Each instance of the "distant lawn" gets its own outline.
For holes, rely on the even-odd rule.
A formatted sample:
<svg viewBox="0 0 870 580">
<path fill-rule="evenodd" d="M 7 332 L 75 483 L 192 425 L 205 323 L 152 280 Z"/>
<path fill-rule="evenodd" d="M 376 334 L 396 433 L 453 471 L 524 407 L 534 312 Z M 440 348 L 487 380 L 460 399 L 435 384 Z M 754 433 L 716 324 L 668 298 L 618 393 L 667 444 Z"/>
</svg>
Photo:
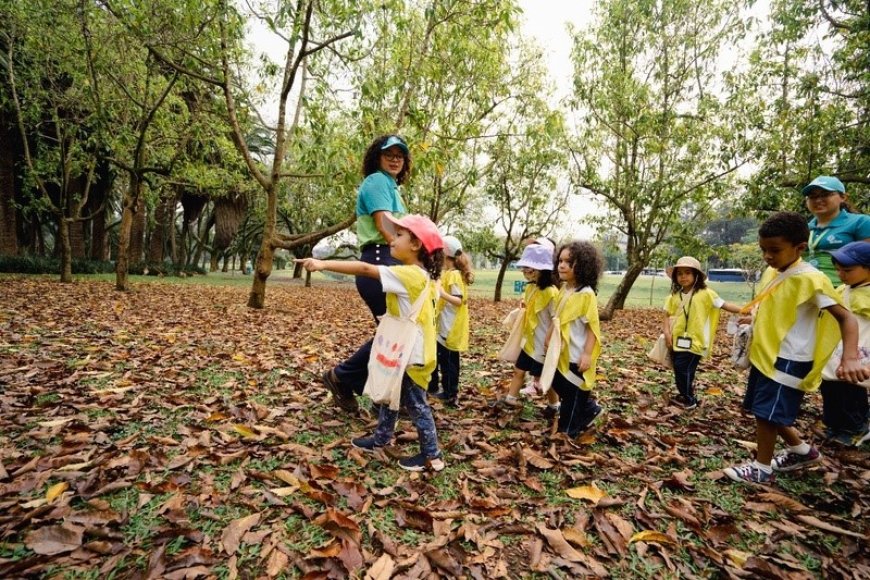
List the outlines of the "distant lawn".
<svg viewBox="0 0 870 580">
<path fill-rule="evenodd" d="M 196 285 L 220 285 L 246 287 L 251 285 L 252 276 L 234 272 L 230 273 L 217 272 L 206 275 L 198 275 L 182 278 L 177 277 L 129 276 L 130 281 L 135 284 L 160 282 L 173 284 Z M 632 289 L 626 302 L 627 307 L 662 307 L 669 290 L 669 279 L 659 276 L 640 276 Z M 708 285 L 717 292 L 724 300 L 742 304 L 750 300 L 751 294 L 750 287 L 744 282 L 712 282 Z M 475 282 L 471 287 L 471 295 L 477 298 L 493 298 L 498 270 L 480 270 L 475 272 Z M 520 270 L 507 270 L 502 290 L 502 299 L 507 300 L 518 299 L 521 294 L 514 291 L 514 283 L 523 280 Z M 599 290 L 599 303 L 604 304 L 615 290 L 621 278 L 615 275 L 605 275 L 602 279 Z M 326 283 L 353 284 L 352 278 L 335 274 L 313 273 L 311 283 L 318 285 Z M 292 278 L 292 269 L 274 270 L 268 281 L 267 286 L 273 284 L 286 284 L 299 285 L 303 282 Z M 77 279 L 103 280 L 113 282 L 115 278 L 113 274 L 73 276 Z M 14 275 L 0 274 L 0 280 Z M 50 279 L 57 276 L 41 276 Z"/>
</svg>

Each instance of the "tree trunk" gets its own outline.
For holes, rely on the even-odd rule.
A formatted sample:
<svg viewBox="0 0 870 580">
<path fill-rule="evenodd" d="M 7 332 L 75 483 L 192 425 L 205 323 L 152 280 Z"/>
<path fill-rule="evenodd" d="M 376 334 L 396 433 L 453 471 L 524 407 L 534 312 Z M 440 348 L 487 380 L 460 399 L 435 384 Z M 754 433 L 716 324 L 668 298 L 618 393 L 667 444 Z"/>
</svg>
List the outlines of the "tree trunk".
<svg viewBox="0 0 870 580">
<path fill-rule="evenodd" d="M 164 195 L 160 200 L 155 210 L 155 215 L 154 226 L 151 233 L 148 250 L 147 261 L 150 263 L 155 264 L 163 262 L 165 258 L 165 251 L 170 234 L 170 230 L 173 226 L 173 221 L 175 205 L 175 199 L 174 194 L 167 194 L 164 190 Z"/>
<path fill-rule="evenodd" d="M 6 122 L 5 116 L 0 111 L 0 255 L 17 255 L 19 251 L 17 235 L 17 213 L 13 202 L 15 197 L 15 148 L 13 144 L 17 142 L 16 133 Z"/>
<path fill-rule="evenodd" d="M 118 251 L 116 263 L 116 291 L 129 291 L 128 280 L 128 274 L 130 259 L 129 255 L 131 235 L 135 214 L 135 209 L 138 205 L 140 189 L 140 183 L 138 178 L 134 173 L 130 178 L 129 190 L 124 195 L 122 216 L 118 236 Z"/>
<path fill-rule="evenodd" d="M 500 302 L 502 295 L 502 287 L 505 275 L 510 260 L 508 255 L 503 259 L 502 259 L 496 280 L 493 302 Z"/>
<path fill-rule="evenodd" d="M 273 240 L 275 235 L 277 218 L 277 198 L 274 181 L 267 193 L 267 207 L 265 216 L 261 246 L 256 259 L 252 287 L 247 305 L 251 308 L 261 309 L 264 307 L 266 282 L 272 271 L 274 251 Z"/>
<path fill-rule="evenodd" d="M 136 198 L 136 203 L 131 226 L 129 252 L 129 260 L 134 264 L 142 261 L 144 254 L 144 241 L 146 221 L 146 217 L 144 198 L 139 194 Z"/>
<path fill-rule="evenodd" d="M 70 243 L 70 221 L 65 218 L 62 215 L 58 217 L 58 234 L 60 249 L 60 282 L 65 283 L 72 283 L 71 263 L 72 259 L 72 249 Z M 73 222 L 73 226 L 80 226 L 81 222 Z"/>
<path fill-rule="evenodd" d="M 302 277 L 303 271 L 302 264 L 300 263 L 294 263 L 293 279 L 301 279 Z"/>
<path fill-rule="evenodd" d="M 604 309 L 600 314 L 600 320 L 611 320 L 616 310 L 624 309 L 625 301 L 633 285 L 645 266 L 641 261 L 631 261 L 625 274 Z"/>
<path fill-rule="evenodd" d="M 73 257 L 81 259 L 86 257 L 86 252 L 85 243 L 87 222 L 79 220 L 68 224 L 68 231 L 71 255 Z"/>
</svg>

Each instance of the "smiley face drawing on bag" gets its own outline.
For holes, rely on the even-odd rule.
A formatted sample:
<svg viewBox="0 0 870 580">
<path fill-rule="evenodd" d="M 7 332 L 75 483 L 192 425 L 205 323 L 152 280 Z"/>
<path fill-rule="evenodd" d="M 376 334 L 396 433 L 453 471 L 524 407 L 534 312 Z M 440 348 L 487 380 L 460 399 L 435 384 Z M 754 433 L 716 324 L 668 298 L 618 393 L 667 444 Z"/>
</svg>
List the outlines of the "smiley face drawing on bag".
<svg viewBox="0 0 870 580">
<path fill-rule="evenodd" d="M 376 342 L 379 347 L 386 345 L 388 347 L 389 355 L 382 350 L 378 349 L 376 357 L 377 362 L 381 364 L 384 368 L 384 372 L 388 374 L 394 375 L 400 372 L 402 368 L 401 362 L 404 350 L 402 344 L 396 342 L 392 342 L 382 336 L 376 336 Z"/>
</svg>

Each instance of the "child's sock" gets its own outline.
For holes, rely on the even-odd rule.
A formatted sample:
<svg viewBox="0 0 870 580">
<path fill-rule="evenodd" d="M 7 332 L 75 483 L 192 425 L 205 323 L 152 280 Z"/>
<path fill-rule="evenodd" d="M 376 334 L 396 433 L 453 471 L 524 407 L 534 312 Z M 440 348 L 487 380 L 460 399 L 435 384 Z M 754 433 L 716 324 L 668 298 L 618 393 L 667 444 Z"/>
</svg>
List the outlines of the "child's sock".
<svg viewBox="0 0 870 580">
<path fill-rule="evenodd" d="M 764 465 L 766 464 L 761 463 L 756 460 L 756 461 L 753 462 L 754 467 L 767 474 L 771 474 L 773 470 L 770 464 Z"/>
<path fill-rule="evenodd" d="M 794 446 L 789 446 L 787 451 L 800 455 L 805 455 L 809 453 L 811 449 L 811 447 L 807 442 L 803 442 L 798 445 Z"/>
</svg>

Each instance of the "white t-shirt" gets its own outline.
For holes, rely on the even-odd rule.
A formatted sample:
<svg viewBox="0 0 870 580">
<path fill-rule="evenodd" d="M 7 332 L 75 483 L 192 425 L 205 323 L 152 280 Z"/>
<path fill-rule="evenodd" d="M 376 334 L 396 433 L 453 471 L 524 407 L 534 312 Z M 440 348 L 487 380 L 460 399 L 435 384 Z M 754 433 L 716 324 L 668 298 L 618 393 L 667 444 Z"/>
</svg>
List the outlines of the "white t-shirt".
<svg viewBox="0 0 870 580">
<path fill-rule="evenodd" d="M 588 317 L 579 317 L 571 322 L 569 326 L 569 364 L 577 364 L 584 350 L 588 329 Z M 580 289 L 578 292 L 593 292 L 592 288 L 587 286 Z"/>
<path fill-rule="evenodd" d="M 836 301 L 818 291 L 811 299 L 797 306 L 797 317 L 793 326 L 789 329 L 780 346 L 779 357 L 799 362 L 807 362 L 812 361 L 815 347 L 818 318 L 821 310 L 835 305 Z"/>
<path fill-rule="evenodd" d="M 437 339 L 440 344 L 444 345 L 447 337 L 453 327 L 455 320 L 458 307 L 448 302 L 446 300 L 439 316 L 439 327 Z M 462 289 L 458 284 L 451 284 L 447 291 L 452 296 L 463 298 Z"/>
<path fill-rule="evenodd" d="M 532 357 L 535 361 L 543 363 L 545 358 L 546 352 L 544 344 L 555 313 L 555 309 L 553 305 L 553 300 L 547 306 L 537 313 L 538 321 L 535 329 L 534 338 L 534 350 Z"/>
</svg>

